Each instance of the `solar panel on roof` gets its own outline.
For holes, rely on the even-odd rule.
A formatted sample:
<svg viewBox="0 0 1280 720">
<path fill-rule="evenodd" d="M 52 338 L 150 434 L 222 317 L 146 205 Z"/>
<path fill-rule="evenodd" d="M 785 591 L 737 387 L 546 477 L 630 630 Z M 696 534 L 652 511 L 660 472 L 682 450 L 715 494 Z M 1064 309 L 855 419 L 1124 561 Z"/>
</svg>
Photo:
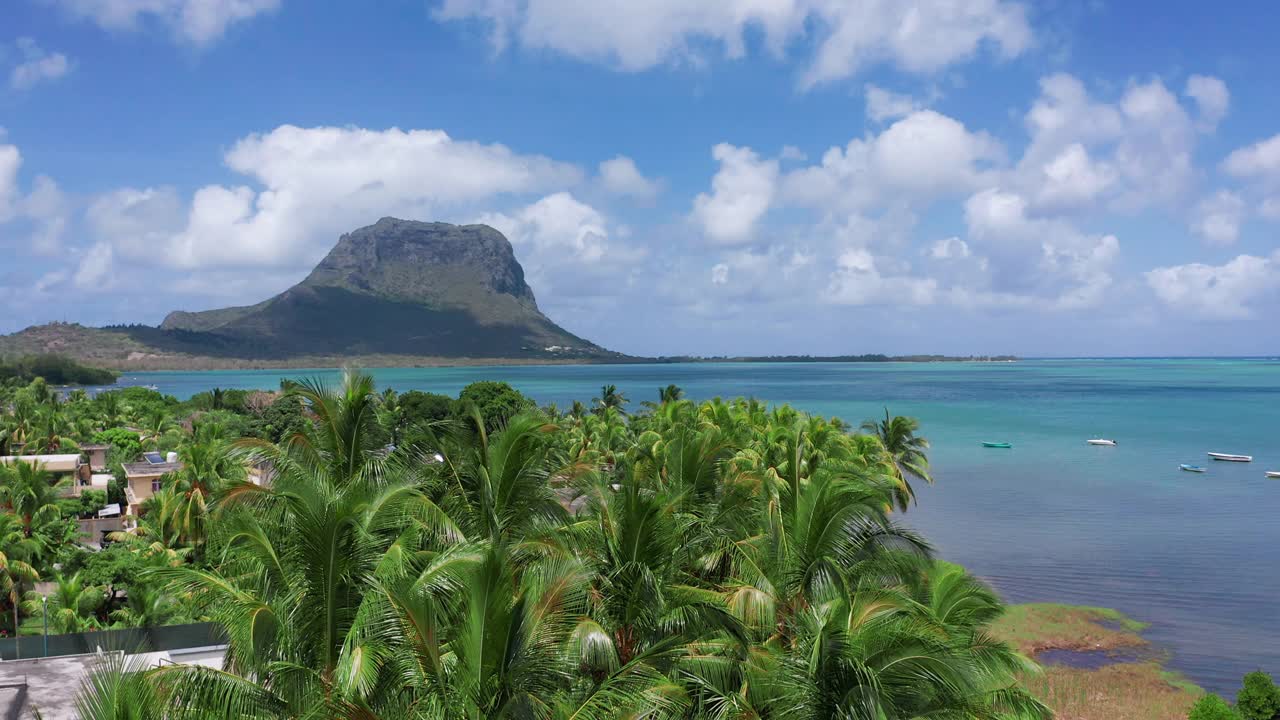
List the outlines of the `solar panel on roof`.
<svg viewBox="0 0 1280 720">
<path fill-rule="evenodd" d="M 164 456 L 158 452 L 148 452 L 144 453 L 144 457 L 149 464 L 161 464 L 165 462 Z"/>
</svg>

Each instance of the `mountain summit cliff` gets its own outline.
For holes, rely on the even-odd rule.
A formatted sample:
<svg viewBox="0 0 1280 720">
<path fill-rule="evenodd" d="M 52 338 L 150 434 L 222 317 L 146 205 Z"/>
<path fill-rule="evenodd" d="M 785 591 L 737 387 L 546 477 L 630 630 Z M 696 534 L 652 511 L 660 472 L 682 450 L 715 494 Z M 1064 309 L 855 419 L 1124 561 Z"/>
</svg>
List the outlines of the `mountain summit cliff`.
<svg viewBox="0 0 1280 720">
<path fill-rule="evenodd" d="M 157 364 L 130 360 L 178 355 L 224 359 L 288 364 L 292 359 L 382 357 L 447 359 L 452 358 L 552 360 L 557 359 L 603 359 L 620 357 L 559 327 L 541 312 L 508 239 L 490 226 L 419 222 L 386 217 L 374 224 L 347 233 L 303 281 L 280 294 L 255 305 L 194 312 L 171 312 L 158 327 L 134 326 L 94 329 L 63 325 L 53 334 L 46 325 L 0 339 L 0 351 L 56 351 L 121 367 L 149 367 Z M 57 335 L 57 347 L 32 347 L 50 335 Z M 79 330 L 94 337 L 78 337 Z"/>
</svg>

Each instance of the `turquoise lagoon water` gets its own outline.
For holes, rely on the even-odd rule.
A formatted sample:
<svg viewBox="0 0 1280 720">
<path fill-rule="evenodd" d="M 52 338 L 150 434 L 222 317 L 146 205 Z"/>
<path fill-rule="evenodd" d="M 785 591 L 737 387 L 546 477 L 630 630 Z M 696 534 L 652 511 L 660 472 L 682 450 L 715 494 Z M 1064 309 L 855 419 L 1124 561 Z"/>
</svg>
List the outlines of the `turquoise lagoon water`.
<svg viewBox="0 0 1280 720">
<path fill-rule="evenodd" d="M 1265 480 L 1263 470 L 1280 469 L 1280 362 L 1265 360 L 1196 360 L 1037 360 L 1008 363 L 887 364 L 711 364 L 384 369 L 373 371 L 380 386 L 454 394 L 474 379 L 503 379 L 544 404 L 591 400 L 605 383 L 616 383 L 633 404 L 656 398 L 659 386 L 676 383 L 692 398 L 750 396 L 856 422 L 884 412 L 917 416 L 933 446 L 931 454 L 937 485 L 919 491 L 919 503 L 904 519 L 927 535 L 943 557 L 965 564 L 1014 602 L 1049 601 L 1114 607 L 1151 624 L 1147 637 L 1171 655 L 1170 664 L 1210 690 L 1233 692 L 1245 672 L 1261 668 L 1280 674 L 1280 480 Z M 122 384 L 152 385 L 181 399 L 212 387 L 276 389 L 281 377 L 336 376 L 336 371 L 139 372 L 122 378 Z M 1206 450 L 1255 455 L 1252 464 L 1209 463 Z M 1089 437 L 1118 438 L 1118 448 L 1087 446 Z M 1203 476 L 1178 471 L 1180 462 L 1210 466 Z M 983 440 L 1011 441 L 1012 450 L 983 449 Z"/>
</svg>

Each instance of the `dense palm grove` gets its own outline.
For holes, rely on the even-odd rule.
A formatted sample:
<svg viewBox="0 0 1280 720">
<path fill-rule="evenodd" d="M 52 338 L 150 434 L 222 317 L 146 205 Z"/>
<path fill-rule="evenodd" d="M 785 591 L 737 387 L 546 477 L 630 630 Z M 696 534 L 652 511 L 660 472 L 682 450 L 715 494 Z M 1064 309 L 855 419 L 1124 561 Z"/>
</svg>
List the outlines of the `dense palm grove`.
<svg viewBox="0 0 1280 720">
<path fill-rule="evenodd" d="M 888 416 L 853 433 L 842 423 L 748 400 L 691 402 L 672 385 L 632 414 L 619 391 L 608 385 L 590 406 L 539 409 L 504 383 L 475 383 L 457 399 L 422 393 L 377 393 L 369 376 L 349 372 L 338 388 L 303 382 L 277 394 L 207 393 L 185 404 L 131 389 L 70 400 L 58 409 L 73 429 L 59 437 L 94 436 L 125 425 L 142 446 L 177 447 L 186 465 L 151 502 L 138 528 L 101 553 L 133 557 L 127 605 L 111 611 L 213 619 L 230 643 L 223 671 L 172 665 L 143 673 L 116 659 L 92 677 L 81 700 L 84 718 L 150 717 L 371 718 L 1040 718 L 1050 713 L 1020 689 L 1016 677 L 1035 668 L 984 630 L 1002 611 L 997 597 L 960 568 L 933 560 L 927 542 L 894 520 L 914 501 L 912 482 L 929 481 L 926 448 L 912 419 Z M 19 423 L 30 387 L 7 395 L 7 437 L 47 441 L 42 421 Z M 24 544 L 20 513 L 11 510 L 0 517 L 0 540 L 6 553 Z M 68 608 L 82 602 L 85 579 L 65 576 Z M 244 466 L 272 467 L 271 483 L 244 481 Z M 15 593 L 28 581 L 10 574 Z"/>
</svg>

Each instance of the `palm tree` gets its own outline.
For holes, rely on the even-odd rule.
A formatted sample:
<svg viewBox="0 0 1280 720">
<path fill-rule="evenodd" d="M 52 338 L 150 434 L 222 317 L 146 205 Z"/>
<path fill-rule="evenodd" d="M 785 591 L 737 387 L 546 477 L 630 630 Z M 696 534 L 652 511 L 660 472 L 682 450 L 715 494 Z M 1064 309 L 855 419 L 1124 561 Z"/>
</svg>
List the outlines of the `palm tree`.
<svg viewBox="0 0 1280 720">
<path fill-rule="evenodd" d="M 659 404 L 665 404 L 678 401 L 683 398 L 684 392 L 680 387 L 674 384 L 669 384 L 659 390 Z"/>
<path fill-rule="evenodd" d="M 891 416 L 886 407 L 884 420 L 878 422 L 870 420 L 863 423 L 862 430 L 878 438 L 892 461 L 896 476 L 902 487 L 902 492 L 897 503 L 900 510 L 906 510 L 907 502 L 915 502 L 915 494 L 908 479 L 912 477 L 923 480 L 929 484 L 933 483 L 926 454 L 929 444 L 927 440 L 916 435 L 920 426 L 917 419 L 903 416 Z"/>
<path fill-rule="evenodd" d="M 183 462 L 182 469 L 168 476 L 165 489 L 173 495 L 173 502 L 161 503 L 161 521 L 178 541 L 193 546 L 198 554 L 206 539 L 209 499 L 229 483 L 243 481 L 245 476 L 244 467 L 228 452 L 228 448 L 219 440 L 202 442 L 197 440 L 184 445 L 180 452 Z"/>
<path fill-rule="evenodd" d="M 215 498 L 219 537 L 225 561 L 209 572 L 188 567 L 162 571 L 179 594 L 207 599 L 206 612 L 225 629 L 229 642 L 225 671 L 175 667 L 162 669 L 157 678 L 171 702 L 202 708 L 231 708 L 236 716 L 300 717 L 326 713 L 336 705 L 392 708 L 386 716 L 393 718 L 400 694 L 383 668 L 396 648 L 363 641 L 382 616 L 377 584 L 428 574 L 432 578 L 448 577 L 447 567 L 467 559 L 464 554 L 419 554 L 430 537 L 440 548 L 461 539 L 456 527 L 409 479 L 401 453 L 386 454 L 377 444 L 376 401 L 370 376 L 348 371 L 337 390 L 309 381 L 294 388 L 317 421 L 279 446 L 246 440 L 240 448 L 251 458 L 271 460 L 277 472 L 270 488 L 245 483 L 228 486 Z"/>
<path fill-rule="evenodd" d="M 65 478 L 55 483 L 52 476 L 41 463 L 19 462 L 6 466 L 0 466 L 0 506 L 14 514 L 18 518 L 25 538 L 34 538 L 40 528 L 60 519 L 61 512 L 57 504 L 63 490 L 71 481 Z"/>
<path fill-rule="evenodd" d="M 599 413 L 610 408 L 614 408 L 621 412 L 625 413 L 624 407 L 627 402 L 625 395 L 617 389 L 615 384 L 602 385 L 601 392 L 601 396 L 592 400 L 595 407 L 594 412 Z"/>
<path fill-rule="evenodd" d="M 35 540 L 25 535 L 22 524 L 17 517 L 10 512 L 0 512 L 0 596 L 11 605 L 14 631 L 15 636 L 20 626 L 20 609 L 27 585 L 39 580 L 39 574 L 30 562 L 37 555 L 39 548 Z"/>
<path fill-rule="evenodd" d="M 162 720 L 170 715 L 157 695 L 155 687 L 146 674 L 150 660 L 145 654 L 133 655 L 122 652 L 100 653 L 94 667 L 81 682 L 81 687 L 76 699 L 76 717 L 82 720 Z"/>
<path fill-rule="evenodd" d="M 144 446 L 153 449 L 159 449 L 162 440 L 172 437 L 176 433 L 177 425 L 164 408 L 155 408 L 144 418 L 141 424 L 140 438 Z"/>
<path fill-rule="evenodd" d="M 529 410 L 492 433 L 478 414 L 424 429 L 404 446 L 385 447 L 386 403 L 366 375 L 347 371 L 338 389 L 309 382 L 290 387 L 314 422 L 276 444 L 243 440 L 235 449 L 244 459 L 271 461 L 277 473 L 272 487 L 200 481 L 210 473 L 193 469 L 188 498 L 171 487 L 158 494 L 132 541 L 161 567 L 143 574 L 170 584 L 130 589 L 129 606 L 112 616 L 119 622 L 163 622 L 177 613 L 205 613 L 222 626 L 230 643 L 224 670 L 170 665 L 147 675 L 166 717 L 352 718 L 600 720 L 616 717 L 905 720 L 912 717 L 1047 719 L 1049 713 L 1017 687 L 1016 677 L 1033 667 L 986 632 L 1002 608 L 994 593 L 956 567 L 935 563 L 924 540 L 895 524 L 890 513 L 909 497 L 902 474 L 926 467 L 923 441 L 894 444 L 877 435 L 850 435 L 844 423 L 754 401 L 687 402 L 673 391 L 650 413 L 624 417 L 620 392 L 605 385 L 595 410 L 551 418 Z M 209 569 L 185 564 L 173 518 L 198 501 L 204 499 Z M 90 689 L 108 700 L 125 695 L 122 678 Z"/>
<path fill-rule="evenodd" d="M 105 599 L 103 589 L 96 586 L 86 585 L 78 572 L 68 577 L 59 574 L 54 577 L 55 587 L 45 606 L 45 612 L 49 613 L 50 626 L 58 633 L 78 633 L 98 626 L 95 612 L 103 603 Z"/>
</svg>

